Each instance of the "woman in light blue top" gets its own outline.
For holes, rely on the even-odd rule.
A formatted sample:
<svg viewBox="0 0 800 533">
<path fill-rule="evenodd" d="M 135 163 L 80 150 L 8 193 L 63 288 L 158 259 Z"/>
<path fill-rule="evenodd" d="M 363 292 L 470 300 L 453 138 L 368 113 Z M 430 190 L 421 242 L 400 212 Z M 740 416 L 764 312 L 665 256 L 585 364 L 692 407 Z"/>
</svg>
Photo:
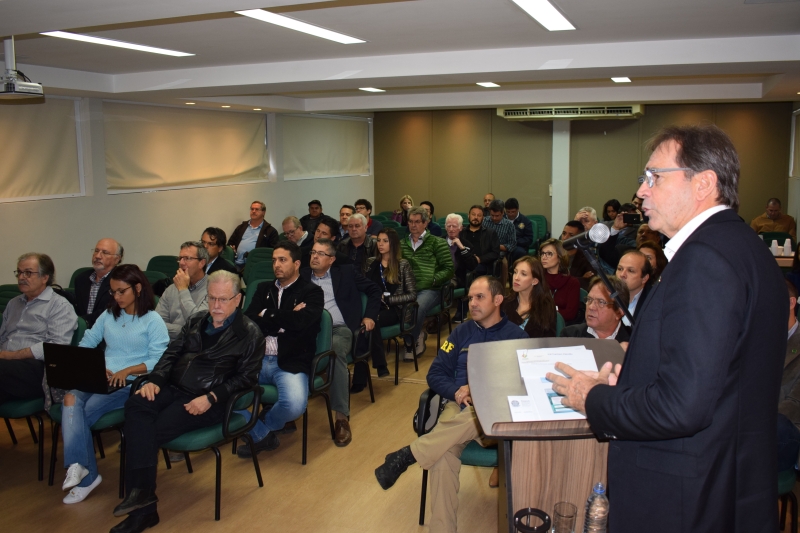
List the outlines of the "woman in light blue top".
<svg viewBox="0 0 800 533">
<path fill-rule="evenodd" d="M 129 395 L 130 386 L 125 386 L 128 376 L 150 372 L 166 349 L 169 341 L 167 328 L 160 316 L 154 310 L 154 296 L 148 280 L 136 265 L 119 265 L 110 274 L 110 293 L 114 301 L 106 312 L 99 316 L 92 328 L 86 332 L 79 346 L 93 348 L 106 341 L 105 356 L 109 385 L 124 387 L 110 394 L 96 394 L 73 390 L 65 396 L 62 411 L 62 432 L 64 444 L 64 456 L 67 473 L 62 489 L 69 492 L 63 501 L 68 504 L 81 502 L 102 480 L 97 469 L 90 427 L 104 414 L 123 407 Z"/>
</svg>

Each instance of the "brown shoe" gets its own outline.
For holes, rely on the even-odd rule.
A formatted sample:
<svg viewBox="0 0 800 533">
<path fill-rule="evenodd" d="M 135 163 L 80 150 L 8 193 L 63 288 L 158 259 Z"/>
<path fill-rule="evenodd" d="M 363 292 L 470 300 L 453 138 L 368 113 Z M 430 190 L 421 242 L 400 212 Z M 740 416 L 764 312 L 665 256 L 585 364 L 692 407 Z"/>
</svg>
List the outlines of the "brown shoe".
<svg viewBox="0 0 800 533">
<path fill-rule="evenodd" d="M 352 436 L 348 420 L 344 419 L 340 419 L 335 421 L 335 435 L 334 442 L 337 447 L 343 447 L 348 445 L 352 440 Z"/>
</svg>

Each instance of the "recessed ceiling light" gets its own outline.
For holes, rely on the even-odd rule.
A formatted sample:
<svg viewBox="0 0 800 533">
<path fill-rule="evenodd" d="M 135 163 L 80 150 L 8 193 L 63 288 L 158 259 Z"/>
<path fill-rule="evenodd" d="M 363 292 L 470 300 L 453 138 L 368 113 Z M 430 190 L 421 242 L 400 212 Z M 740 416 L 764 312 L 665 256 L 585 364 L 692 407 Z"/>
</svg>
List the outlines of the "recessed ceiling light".
<svg viewBox="0 0 800 533">
<path fill-rule="evenodd" d="M 259 108 L 255 108 L 252 110 L 256 111 L 260 111 L 263 109 Z"/>
<path fill-rule="evenodd" d="M 339 33 L 312 25 L 295 19 L 273 13 L 260 9 L 255 9 L 251 10 L 237 11 L 235 13 L 245 16 L 294 30 L 344 44 L 353 44 L 364 43 L 365 41 Z"/>
<path fill-rule="evenodd" d="M 359 90 L 370 92 L 376 92 L 376 93 L 380 92 L 384 92 L 386 91 L 381 89 L 370 87 L 366 87 L 364 88 L 359 88 Z"/>
<path fill-rule="evenodd" d="M 225 108 L 229 108 L 232 106 L 228 105 L 223 105 L 220 107 Z"/>
<path fill-rule="evenodd" d="M 554 31 L 575 30 L 575 28 L 559 11 L 546 0 L 513 0 L 515 3 L 549 31 Z"/>
<path fill-rule="evenodd" d="M 194 105 L 197 103 L 193 102 L 185 102 L 186 105 Z"/>
<path fill-rule="evenodd" d="M 140 51 L 172 56 L 179 57 L 193 56 L 194 54 L 153 47 L 109 39 L 90 36 L 61 31 L 54 31 L 50 32 L 42 32 L 43 35 L 103 45 L 129 49 Z"/>
<path fill-rule="evenodd" d="M 631 83 L 631 79 L 627 77 L 612 77 L 611 80 L 616 83 Z"/>
<path fill-rule="evenodd" d="M 477 85 L 488 88 L 494 88 L 499 87 L 501 86 L 497 84 L 492 82 L 477 82 Z"/>
</svg>

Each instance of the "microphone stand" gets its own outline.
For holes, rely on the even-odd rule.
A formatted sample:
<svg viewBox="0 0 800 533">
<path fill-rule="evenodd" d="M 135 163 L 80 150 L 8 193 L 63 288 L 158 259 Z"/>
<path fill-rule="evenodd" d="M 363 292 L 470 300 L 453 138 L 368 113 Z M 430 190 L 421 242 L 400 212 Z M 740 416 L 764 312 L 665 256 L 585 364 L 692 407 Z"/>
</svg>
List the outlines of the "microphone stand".
<svg viewBox="0 0 800 533">
<path fill-rule="evenodd" d="M 604 283 L 610 295 L 614 300 L 619 308 L 623 310 L 624 314 L 630 322 L 632 328 L 635 322 L 626 305 L 624 305 L 618 293 L 615 291 L 602 267 L 596 254 L 596 244 L 590 241 L 578 240 L 575 244 L 576 248 L 582 251 L 585 257 Z"/>
</svg>

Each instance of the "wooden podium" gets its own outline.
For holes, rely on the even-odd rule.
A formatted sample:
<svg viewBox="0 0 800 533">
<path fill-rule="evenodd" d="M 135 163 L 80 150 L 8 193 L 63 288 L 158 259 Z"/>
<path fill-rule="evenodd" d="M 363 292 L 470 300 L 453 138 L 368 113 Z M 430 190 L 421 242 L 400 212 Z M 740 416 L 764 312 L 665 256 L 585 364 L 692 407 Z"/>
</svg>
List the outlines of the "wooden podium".
<svg viewBox="0 0 800 533">
<path fill-rule="evenodd" d="M 583 345 L 594 354 L 599 369 L 606 360 L 621 364 L 625 354 L 617 341 L 582 338 L 546 338 L 491 342 L 471 345 L 469 350 L 468 371 L 471 395 L 478 418 L 486 435 L 499 441 L 500 484 L 501 492 L 498 507 L 498 533 L 507 532 L 514 533 L 513 515 L 517 510 L 529 507 L 541 509 L 552 516 L 555 503 L 562 501 L 573 503 L 578 509 L 575 531 L 583 531 L 583 509 L 592 487 L 597 481 L 606 484 L 607 443 L 598 441 L 585 420 L 512 423 L 507 397 L 527 395 L 519 370 L 516 350 Z"/>
</svg>

